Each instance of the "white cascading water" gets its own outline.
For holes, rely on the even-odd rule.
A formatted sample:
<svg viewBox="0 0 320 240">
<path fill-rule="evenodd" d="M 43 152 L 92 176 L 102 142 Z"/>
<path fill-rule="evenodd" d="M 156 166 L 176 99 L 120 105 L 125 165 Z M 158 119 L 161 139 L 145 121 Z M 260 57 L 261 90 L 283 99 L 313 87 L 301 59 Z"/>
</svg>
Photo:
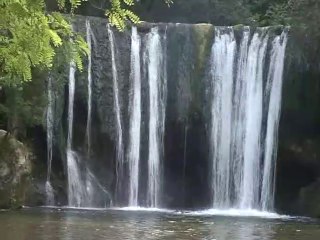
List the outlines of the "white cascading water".
<svg viewBox="0 0 320 240">
<path fill-rule="evenodd" d="M 93 35 L 90 22 L 88 18 L 86 21 L 86 41 L 88 46 L 89 52 L 88 56 L 87 77 L 87 89 L 88 93 L 87 106 L 88 109 L 87 114 L 86 137 L 87 151 L 87 155 L 90 160 L 91 152 L 91 139 L 92 117 L 92 63 L 92 56 L 93 44 L 92 46 Z M 84 198 L 81 204 L 83 205 L 90 206 L 94 200 L 94 187 L 92 183 L 92 178 L 90 174 L 89 169 L 86 168 L 85 177 L 85 186 L 82 186 L 82 197 Z M 76 175 L 81 173 L 77 172 Z M 79 177 L 81 178 L 80 174 Z"/>
<path fill-rule="evenodd" d="M 265 61 L 266 51 L 268 40 L 268 36 L 266 33 L 267 29 L 262 29 L 263 34 L 255 33 L 251 41 L 248 52 L 248 59 L 245 78 L 246 80 L 246 92 L 245 99 L 246 103 L 245 116 L 245 122 L 243 123 L 245 127 L 243 156 L 244 156 L 240 193 L 239 206 L 242 209 L 249 209 L 258 207 L 257 204 L 259 200 L 260 174 L 261 141 L 261 137 L 263 100 L 263 69 Z"/>
<path fill-rule="evenodd" d="M 72 149 L 73 137 L 74 106 L 75 82 L 75 77 L 76 67 L 74 62 L 71 62 L 69 72 L 69 88 L 68 111 L 68 126 L 67 149 L 67 163 L 68 185 L 68 206 L 73 207 L 92 207 L 95 200 L 94 189 L 96 185 L 105 192 L 105 191 L 96 179 L 86 164 L 82 163 L 82 158 Z M 95 40 L 91 30 L 90 21 L 86 19 L 86 38 L 89 49 L 88 61 L 87 76 L 88 101 L 87 105 L 88 107 L 87 120 L 86 133 L 87 153 L 90 157 L 91 149 L 91 141 L 92 107 L 92 40 Z"/>
<path fill-rule="evenodd" d="M 92 41 L 91 34 L 92 32 L 90 22 L 89 20 L 86 20 L 86 39 L 88 46 L 89 50 L 88 59 L 88 77 L 87 75 L 88 83 L 87 89 L 88 91 L 88 101 L 87 108 L 88 106 L 87 121 L 86 132 L 87 146 L 87 150 L 88 156 L 90 156 L 91 148 L 91 129 L 92 115 L 91 117 L 92 111 Z"/>
<path fill-rule="evenodd" d="M 139 176 L 140 149 L 141 122 L 141 68 L 140 57 L 141 39 L 139 35 L 136 27 L 132 27 L 131 48 L 131 69 L 130 78 L 131 82 L 130 111 L 130 120 L 129 139 L 129 143 L 127 156 L 129 164 L 129 207 L 138 207 Z"/>
<path fill-rule="evenodd" d="M 273 206 L 275 174 L 275 163 L 277 152 L 277 137 L 281 104 L 282 79 L 287 38 L 286 30 L 280 37 L 269 34 L 270 28 L 258 28 L 252 33 L 249 27 L 244 27 L 240 40 L 233 27 L 216 27 L 210 60 L 211 68 L 211 114 L 210 137 L 212 165 L 212 207 L 223 211 L 230 208 L 239 210 L 270 211 Z M 153 208 L 161 208 L 162 168 L 162 161 L 164 150 L 164 135 L 167 94 L 166 35 L 162 35 L 156 26 L 145 35 L 143 43 L 136 27 L 132 27 L 131 44 L 131 63 L 130 82 L 128 145 L 124 157 L 124 135 L 122 122 L 117 63 L 118 58 L 115 37 L 112 29 L 108 26 L 108 37 L 110 46 L 113 82 L 113 98 L 116 132 L 116 178 L 116 196 L 126 188 L 128 192 L 128 206 L 134 208 L 139 207 L 139 191 L 144 190 L 139 188 L 141 137 L 142 115 L 142 81 L 146 79 L 148 86 L 147 114 L 148 142 L 148 161 L 146 184 L 146 206 Z M 70 207 L 91 207 L 95 201 L 96 189 L 108 194 L 86 165 L 72 148 L 75 83 L 75 64 L 71 62 L 69 76 L 68 129 L 67 150 L 68 200 Z M 50 174 L 51 170 L 53 127 L 51 119 L 53 113 L 52 87 L 51 78 L 48 87 L 48 97 L 49 101 L 47 116 L 48 136 L 48 176 L 47 181 L 50 185 Z M 88 59 L 88 108 L 86 137 L 89 154 L 91 146 L 92 63 L 91 54 Z M 93 37 L 89 20 L 86 24 L 88 46 L 91 53 Z M 187 140 L 188 128 L 185 128 L 185 138 L 184 161 L 187 157 Z M 128 169 L 128 185 L 123 184 Z M 145 75 L 140 74 L 143 68 Z M 186 166 L 184 162 L 184 176 Z"/>
<path fill-rule="evenodd" d="M 212 122 L 211 137 L 213 152 L 212 156 L 213 160 L 213 183 L 212 185 L 214 192 L 213 198 L 214 208 L 223 208 L 230 205 L 230 182 L 231 144 L 231 135 L 232 113 L 232 99 L 233 77 L 233 68 L 236 49 L 236 42 L 232 27 L 228 28 L 216 28 L 215 35 L 215 41 L 212 48 L 211 62 L 212 66 L 213 97 L 212 106 Z"/>
<path fill-rule="evenodd" d="M 161 36 L 159 35 L 158 28 L 153 28 L 147 36 L 146 50 L 147 52 L 147 67 L 149 87 L 149 141 L 148 164 L 148 185 L 147 198 L 148 206 L 154 208 L 158 208 L 160 204 L 161 191 L 160 193 L 162 179 L 161 178 L 161 162 L 163 146 L 164 123 L 166 87 L 165 71 L 166 72 L 164 60 L 165 60 L 163 48 L 161 42 Z"/>
<path fill-rule="evenodd" d="M 79 157 L 76 152 L 72 151 L 73 127 L 74 104 L 75 82 L 75 75 L 76 67 L 73 61 L 70 65 L 69 76 L 69 90 L 68 113 L 68 126 L 67 149 L 67 163 L 68 185 L 68 205 L 72 207 L 81 207 L 86 199 L 86 189 L 85 185 L 81 182 L 81 174 L 79 166 Z"/>
<path fill-rule="evenodd" d="M 50 75 L 49 74 L 48 81 L 47 93 L 48 95 L 48 102 L 46 119 L 47 129 L 47 178 L 45 186 L 46 194 L 46 205 L 49 206 L 53 206 L 55 205 L 54 194 L 53 188 L 51 184 L 51 168 L 52 164 L 53 148 L 53 138 L 54 116 L 54 102 L 52 84 L 52 79 Z"/>
<path fill-rule="evenodd" d="M 112 69 L 113 83 L 114 103 L 115 117 L 117 138 L 116 155 L 117 160 L 116 169 L 116 175 L 117 179 L 116 184 L 116 197 L 118 197 L 120 191 L 122 191 L 123 187 L 122 183 L 124 174 L 124 159 L 123 138 L 123 134 L 121 118 L 121 112 L 119 98 L 118 75 L 117 67 L 116 62 L 116 50 L 114 40 L 114 35 L 110 26 L 109 24 L 108 26 L 108 33 L 110 46 L 111 50 Z"/>
<path fill-rule="evenodd" d="M 272 210 L 274 183 L 274 174 L 277 145 L 277 134 L 280 114 L 282 81 L 283 69 L 287 36 L 285 32 L 280 36 L 276 36 L 273 41 L 266 91 L 265 95 L 263 88 L 265 66 L 269 36 L 267 28 L 259 28 L 250 40 L 250 29 L 245 26 L 239 48 L 237 48 L 232 28 L 221 28 L 217 27 L 215 35 L 215 39 L 212 49 L 211 65 L 213 90 L 211 139 L 213 168 L 212 173 L 213 207 L 222 209 L 235 208 L 245 210 L 249 209 Z M 262 137 L 264 100 L 269 97 L 266 140 Z M 265 157 L 261 156 L 265 145 Z"/>
<path fill-rule="evenodd" d="M 280 117 L 282 93 L 282 82 L 284 66 L 285 52 L 286 47 L 288 38 L 287 31 L 284 31 L 281 36 L 277 36 L 273 41 L 272 46 L 270 64 L 268 75 L 268 80 L 266 89 L 268 93 L 269 97 L 269 103 L 267 123 L 267 130 L 265 142 L 264 162 L 261 201 L 262 210 L 267 210 L 273 208 L 274 193 L 275 173 L 275 164 L 277 156 L 278 136 L 278 130 Z"/>
<path fill-rule="evenodd" d="M 232 159 L 232 164 L 231 166 L 233 174 L 234 194 L 237 198 L 233 201 L 238 203 L 242 184 L 241 185 L 242 176 L 243 172 L 237 170 L 242 168 L 244 154 L 243 150 L 244 146 L 245 128 L 244 124 L 245 120 L 246 102 L 245 98 L 246 96 L 246 83 L 247 85 L 246 73 L 248 58 L 248 52 L 250 36 L 250 28 L 245 26 L 244 30 L 240 45 L 238 59 L 236 73 L 237 71 L 235 88 L 233 102 L 234 107 L 233 110 L 233 120 Z"/>
</svg>

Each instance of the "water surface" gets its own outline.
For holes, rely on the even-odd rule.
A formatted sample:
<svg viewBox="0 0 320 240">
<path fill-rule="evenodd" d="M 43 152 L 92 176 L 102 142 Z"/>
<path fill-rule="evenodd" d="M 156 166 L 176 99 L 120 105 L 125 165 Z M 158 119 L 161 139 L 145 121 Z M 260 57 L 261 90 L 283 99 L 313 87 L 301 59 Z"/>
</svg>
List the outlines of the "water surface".
<svg viewBox="0 0 320 240">
<path fill-rule="evenodd" d="M 127 239 L 134 240 L 164 239 L 169 240 L 242 240 L 246 239 L 253 240 L 320 240 L 320 223 L 316 220 L 296 218 L 281 218 L 241 217 L 198 215 L 191 214 L 185 215 L 180 213 L 168 212 L 163 212 L 100 210 L 52 209 L 25 209 L 18 211 L 12 211 L 0 212 L 0 240 L 92 240 L 100 239 L 115 240 L 123 240 Z"/>
</svg>

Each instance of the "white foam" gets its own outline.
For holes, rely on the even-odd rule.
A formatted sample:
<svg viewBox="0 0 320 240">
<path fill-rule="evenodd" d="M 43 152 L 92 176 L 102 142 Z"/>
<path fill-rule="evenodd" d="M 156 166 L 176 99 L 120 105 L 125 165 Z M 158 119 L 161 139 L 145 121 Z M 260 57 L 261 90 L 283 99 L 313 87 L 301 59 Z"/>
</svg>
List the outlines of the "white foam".
<svg viewBox="0 0 320 240">
<path fill-rule="evenodd" d="M 156 212 L 169 213 L 173 213 L 176 211 L 174 210 L 165 209 L 155 208 L 138 207 L 123 207 L 121 208 L 109 208 L 108 210 L 124 211 L 141 212 Z"/>
<path fill-rule="evenodd" d="M 293 219 L 298 217 L 286 215 L 281 215 L 274 212 L 270 212 L 262 211 L 255 209 L 209 209 L 198 211 L 192 211 L 174 210 L 159 208 L 134 207 L 129 207 L 97 208 L 82 208 L 63 206 L 65 207 L 55 207 L 43 206 L 43 208 L 60 209 L 80 210 L 97 211 L 107 211 L 142 212 L 166 213 L 175 215 L 192 216 L 215 216 L 238 217 L 249 217 L 269 219 Z"/>
<path fill-rule="evenodd" d="M 292 217 L 285 215 L 280 215 L 276 213 L 257 210 L 255 209 L 206 209 L 208 210 L 198 211 L 190 211 L 182 213 L 185 215 L 196 216 L 220 216 L 241 217 L 255 217 L 273 219 L 285 219 L 292 218 Z"/>
<path fill-rule="evenodd" d="M 58 210 L 78 210 L 95 211 L 105 211 L 109 209 L 107 208 L 101 208 L 85 207 L 80 207 L 64 206 L 40 206 L 39 208 L 55 209 Z M 23 207 L 26 208 L 31 208 L 31 209 L 34 207 Z"/>
<path fill-rule="evenodd" d="M 218 216 L 241 217 L 256 217 L 270 219 L 287 219 L 294 218 L 294 217 L 286 215 L 281 215 L 274 212 L 270 212 L 262 211 L 255 209 L 209 209 L 198 211 L 188 211 L 174 210 L 154 208 L 134 207 L 125 207 L 121 208 L 110 208 L 109 210 L 123 211 L 142 212 L 158 212 L 175 214 L 179 215 L 194 216 Z"/>
<path fill-rule="evenodd" d="M 121 207 L 103 208 L 99 208 L 85 207 L 81 207 L 61 206 L 62 207 L 55 206 L 42 206 L 41 208 L 55 209 L 64 210 L 78 210 L 97 211 L 114 211 L 141 212 L 150 212 L 169 213 L 177 213 L 177 211 L 173 210 L 156 208 L 136 207 Z"/>
</svg>

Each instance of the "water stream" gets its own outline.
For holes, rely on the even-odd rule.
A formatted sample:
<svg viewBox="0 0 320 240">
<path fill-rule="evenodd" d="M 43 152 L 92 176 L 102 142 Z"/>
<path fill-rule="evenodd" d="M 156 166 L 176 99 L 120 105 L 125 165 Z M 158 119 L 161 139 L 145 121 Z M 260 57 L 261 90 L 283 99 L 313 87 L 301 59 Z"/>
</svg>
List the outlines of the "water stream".
<svg viewBox="0 0 320 240">
<path fill-rule="evenodd" d="M 91 38 L 92 32 L 90 22 L 89 20 L 86 20 L 86 39 L 88 46 L 89 50 L 88 61 L 88 76 L 87 74 L 88 84 L 87 88 L 88 92 L 88 100 L 87 107 L 88 105 L 87 120 L 86 132 L 87 144 L 87 150 L 88 156 L 90 156 L 91 150 L 91 132 L 92 112 L 92 36 Z"/>
<path fill-rule="evenodd" d="M 273 209 L 274 194 L 275 188 L 275 173 L 277 156 L 278 140 L 278 132 L 280 116 L 281 107 L 283 72 L 284 67 L 285 51 L 288 39 L 287 32 L 283 32 L 281 36 L 277 36 L 272 43 L 272 48 L 271 57 L 268 75 L 268 80 L 266 90 L 266 95 L 269 95 L 269 102 L 267 124 L 267 132 L 265 142 L 264 164 L 263 173 L 262 191 L 261 196 L 261 201 L 262 209 L 265 210 Z"/>
<path fill-rule="evenodd" d="M 156 208 L 160 206 L 162 177 L 161 168 L 161 163 L 163 147 L 164 122 L 165 104 L 166 79 L 164 79 L 164 72 L 166 71 L 164 61 L 164 53 L 161 41 L 161 37 L 158 32 L 158 28 L 153 28 L 147 37 L 146 50 L 148 74 L 149 88 L 149 136 L 148 169 L 148 185 L 147 198 L 149 206 L 153 208 Z"/>
<path fill-rule="evenodd" d="M 212 103 L 212 124 L 211 137 L 213 154 L 212 159 L 213 157 L 213 182 L 212 187 L 214 191 L 213 204 L 214 208 L 226 207 L 230 205 L 230 198 L 231 194 L 230 187 L 230 182 L 231 172 L 229 167 L 231 166 L 231 135 L 232 113 L 232 98 L 233 76 L 233 69 L 236 46 L 233 30 L 232 28 L 223 28 L 221 29 L 217 29 L 215 35 L 215 42 L 212 48 L 212 54 L 211 58 L 212 64 L 211 68 L 212 70 L 213 98 Z"/>
<path fill-rule="evenodd" d="M 212 112 L 212 128 L 211 132 L 213 169 L 212 170 L 213 207 L 225 209 L 229 208 L 273 210 L 274 173 L 276 156 L 277 135 L 280 115 L 282 80 L 285 51 L 287 39 L 286 31 L 280 36 L 275 37 L 272 43 L 271 56 L 266 88 L 264 91 L 264 74 L 268 69 L 266 65 L 267 48 L 269 39 L 269 28 L 262 28 L 255 32 L 250 40 L 250 28 L 244 29 L 239 48 L 237 48 L 234 33 L 232 28 L 221 27 L 216 30 L 215 41 L 212 48 L 212 71 L 213 89 Z M 268 103 L 267 132 L 265 140 L 263 133 L 264 110 L 266 101 Z M 263 158 L 263 149 L 264 145 L 266 150 Z"/>
<path fill-rule="evenodd" d="M 123 134 L 121 116 L 121 112 L 119 98 L 119 97 L 118 74 L 116 60 L 116 49 L 114 39 L 114 34 L 109 24 L 108 27 L 108 33 L 111 51 L 112 65 L 113 86 L 114 100 L 114 105 L 116 128 L 117 135 L 116 158 L 117 163 L 116 166 L 116 178 L 117 176 L 116 185 L 116 190 L 115 197 L 119 199 L 119 193 L 123 191 L 124 171 L 124 157 L 123 138 Z"/>
<path fill-rule="evenodd" d="M 67 163 L 68 185 L 68 205 L 74 207 L 81 207 L 83 203 L 86 199 L 85 191 L 85 187 L 81 181 L 80 162 L 80 158 L 77 153 L 72 150 L 73 130 L 74 106 L 75 82 L 75 74 L 76 68 L 73 62 L 70 64 L 69 77 L 69 90 L 68 113 L 68 126 L 67 149 Z"/>
<path fill-rule="evenodd" d="M 261 178 L 259 173 L 260 169 L 261 145 L 262 116 L 263 100 L 263 71 L 266 54 L 266 49 L 268 41 L 267 29 L 263 29 L 261 33 L 255 33 L 251 41 L 248 52 L 248 60 L 245 78 L 247 82 L 246 87 L 246 94 L 245 98 L 246 104 L 244 128 L 245 129 L 244 140 L 244 145 L 243 149 L 244 153 L 243 172 L 240 189 L 239 207 L 244 209 L 249 208 L 257 208 L 259 200 L 259 190 Z"/>
<path fill-rule="evenodd" d="M 131 91 L 130 114 L 130 121 L 129 140 L 129 144 L 127 156 L 129 164 L 129 205 L 134 207 L 138 206 L 139 177 L 140 148 L 141 124 L 141 69 L 140 56 L 141 40 L 136 27 L 132 27 L 131 48 L 131 71 L 130 75 L 131 83 Z"/>
<path fill-rule="evenodd" d="M 51 177 L 53 150 L 53 141 L 54 119 L 54 99 L 52 85 L 52 78 L 49 74 L 47 87 L 48 101 L 46 120 L 47 128 L 47 177 L 45 186 L 46 194 L 46 205 L 49 206 L 53 206 L 55 205 L 54 192 L 53 188 L 51 184 Z"/>
</svg>

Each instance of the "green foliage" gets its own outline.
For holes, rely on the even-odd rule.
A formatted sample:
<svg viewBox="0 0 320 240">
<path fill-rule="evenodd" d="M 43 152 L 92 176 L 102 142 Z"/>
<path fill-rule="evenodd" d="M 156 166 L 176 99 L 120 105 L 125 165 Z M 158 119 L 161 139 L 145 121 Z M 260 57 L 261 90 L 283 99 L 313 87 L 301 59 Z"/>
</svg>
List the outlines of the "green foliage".
<svg viewBox="0 0 320 240">
<path fill-rule="evenodd" d="M 43 119 L 43 111 L 46 105 L 46 99 L 44 93 L 44 89 L 35 89 L 34 85 L 23 88 L 7 88 L 6 91 L 8 97 L 6 102 L 4 106 L 8 109 L 7 114 L 9 121 L 14 121 L 14 126 L 11 128 L 18 127 L 27 127 L 41 124 Z M 18 129 L 16 130 L 20 131 L 23 129 Z"/>
<path fill-rule="evenodd" d="M 46 82 L 42 80 L 46 79 L 46 74 L 40 71 L 33 71 L 33 80 L 22 85 L 13 87 L 7 86 L 2 90 L 2 97 L 0 101 L 0 114 L 1 124 L 0 128 L 4 128 L 10 131 L 20 132 L 20 133 L 24 131 L 25 127 L 31 127 L 35 125 L 39 125 L 42 123 L 44 115 L 43 115 L 47 105 Z"/>
<path fill-rule="evenodd" d="M 59 8 L 59 12 L 47 12 L 46 0 L 0 0 L 0 98 L 0 119 L 1 127 L 6 128 L 10 130 L 41 123 L 46 102 L 45 88 L 43 88 L 46 77 L 44 73 L 52 69 L 57 73 L 65 71 L 65 66 L 73 61 L 81 72 L 83 68 L 82 58 L 89 53 L 89 49 L 83 37 L 73 31 L 71 22 L 72 16 L 80 5 L 85 2 L 89 2 L 89 0 L 55 0 Z M 111 24 L 115 26 L 120 30 L 124 30 L 127 22 L 137 23 L 141 20 L 130 9 L 134 4 L 136 0 L 106 0 L 110 4 L 108 8 L 104 10 Z M 61 80 L 61 76 L 55 76 L 55 80 L 59 81 L 63 84 Z M 172 0 L 165 0 L 169 5 Z M 69 16 L 61 14 L 69 12 Z M 40 72 L 40 76 L 36 77 Z M 40 85 L 42 88 L 38 89 Z"/>
<path fill-rule="evenodd" d="M 126 21 L 129 20 L 134 23 L 139 23 L 139 17 L 130 10 L 122 7 L 130 7 L 134 5 L 134 0 L 112 0 L 111 3 L 111 8 L 107 10 L 106 11 L 106 15 L 108 18 L 111 25 L 115 26 L 118 30 L 122 30 L 124 29 L 126 25 Z"/>
<path fill-rule="evenodd" d="M 106 10 L 105 14 L 107 17 L 111 25 L 116 27 L 119 31 L 123 31 L 125 28 L 126 24 L 128 21 L 134 23 L 132 24 L 136 24 L 140 22 L 140 18 L 132 11 L 128 8 L 132 8 L 135 4 L 136 0 L 110 0 L 111 4 L 110 8 Z M 173 0 L 163 0 L 169 7 L 172 3 L 173 5 Z"/>
<path fill-rule="evenodd" d="M 45 0 L 0 0 L 0 85 L 9 86 L 17 86 L 32 79 L 32 68 L 51 70 L 58 49 L 63 49 L 65 55 L 69 56 L 68 62 L 73 61 L 81 72 L 83 68 L 82 61 L 82 57 L 88 54 L 88 48 L 83 38 L 73 31 L 69 20 L 64 16 L 57 12 L 49 13 L 45 11 L 46 5 Z M 135 0 L 110 0 L 110 6 L 105 13 L 111 24 L 119 30 L 123 30 L 129 20 L 135 24 L 140 21 L 138 16 L 128 8 L 133 7 Z M 56 0 L 59 7 L 62 12 L 73 14 L 78 7 L 88 0 Z M 173 1 L 170 0 L 164 0 L 169 4 Z"/>
<path fill-rule="evenodd" d="M 294 54 L 296 57 L 299 51 L 300 61 L 304 61 L 304 66 L 308 65 L 309 71 L 319 72 L 320 40 L 320 27 L 319 23 L 320 15 L 320 1 L 318 0 L 254 0 L 254 5 L 250 4 L 252 13 L 256 15 L 253 18 L 258 26 L 275 25 L 290 25 L 292 28 L 291 34 L 295 35 L 292 39 L 301 47 L 298 49 L 294 49 Z"/>
<path fill-rule="evenodd" d="M 289 25 L 291 22 L 290 9 L 287 3 L 273 3 L 268 7 L 261 12 L 254 13 L 254 14 L 251 18 L 251 20 L 261 26 L 280 25 Z"/>
<path fill-rule="evenodd" d="M 292 22 L 294 25 L 302 27 L 310 30 L 319 37 L 320 37 L 320 27 L 319 23 L 320 15 L 320 1 L 316 0 L 291 0 L 287 3 L 290 7 L 292 18 Z"/>
<path fill-rule="evenodd" d="M 60 13 L 45 14 L 45 4 L 44 0 L 0 0 L 0 85 L 16 86 L 32 79 L 32 68 L 50 69 L 55 55 L 56 49 L 63 46 L 65 44 L 69 44 L 69 52 L 71 57 L 76 63 L 79 69 L 82 70 L 82 65 L 81 56 L 89 52 L 84 40 L 78 35 L 72 31 L 70 24 Z"/>
<path fill-rule="evenodd" d="M 73 12 L 84 2 L 88 0 L 68 0 L 70 1 L 66 0 L 57 0 L 59 8 L 61 9 L 65 9 L 67 3 L 71 4 L 70 5 L 70 9 L 71 13 L 75 13 Z"/>
<path fill-rule="evenodd" d="M 313 28 L 320 34 L 318 21 L 320 17 L 320 0 L 247 0 L 247 5 L 251 12 L 251 18 L 259 25 L 288 25 L 301 27 L 307 29 Z"/>
<path fill-rule="evenodd" d="M 234 25 L 242 23 L 243 24 L 248 24 L 247 18 L 250 14 L 250 12 L 248 8 L 245 4 L 245 0 L 210 0 L 211 4 L 211 5 L 215 10 L 213 14 L 212 14 L 214 18 L 220 19 L 221 21 L 226 22 L 227 25 Z"/>
</svg>

